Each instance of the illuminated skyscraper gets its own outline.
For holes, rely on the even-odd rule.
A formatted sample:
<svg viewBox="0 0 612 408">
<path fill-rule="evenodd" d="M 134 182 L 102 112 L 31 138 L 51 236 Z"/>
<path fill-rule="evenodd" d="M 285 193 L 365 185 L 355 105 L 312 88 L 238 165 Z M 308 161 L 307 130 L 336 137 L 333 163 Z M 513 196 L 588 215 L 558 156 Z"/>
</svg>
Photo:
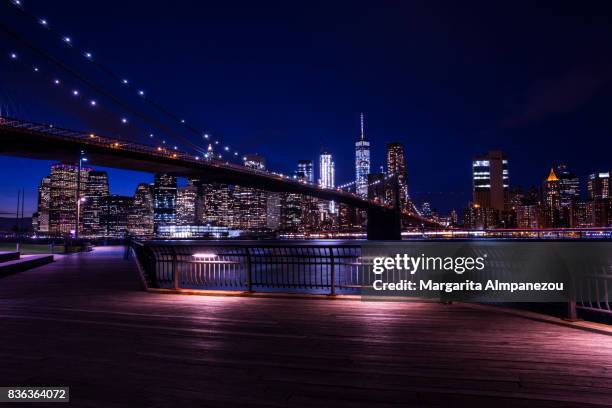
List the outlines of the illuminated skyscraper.
<svg viewBox="0 0 612 408">
<path fill-rule="evenodd" d="M 563 164 L 559 164 L 557 167 L 556 174 L 559 180 L 560 188 L 560 203 L 562 207 L 569 208 L 572 204 L 580 199 L 580 183 L 579 178 L 568 170 L 567 166 Z"/>
<path fill-rule="evenodd" d="M 244 230 L 261 230 L 267 228 L 267 193 L 261 190 L 248 187 L 239 186 L 235 186 L 233 193 L 236 220 L 235 221 L 235 227 Z M 244 165 L 249 168 L 262 171 L 266 169 L 265 160 L 262 156 L 254 154 L 245 156 Z"/>
<path fill-rule="evenodd" d="M 399 201 L 400 209 L 406 209 L 408 205 L 408 197 L 407 172 L 403 144 L 399 142 L 389 142 L 387 145 L 387 175 L 395 177 L 397 181 L 399 193 Z M 387 188 L 386 197 L 388 204 L 393 205 L 395 204 L 395 192 L 394 183 L 390 183 L 389 188 Z"/>
<path fill-rule="evenodd" d="M 194 225 L 196 222 L 196 214 L 197 188 L 190 180 L 188 185 L 177 190 L 176 220 L 176 225 Z"/>
<path fill-rule="evenodd" d="M 322 188 L 335 188 L 335 165 L 331 153 L 324 151 L 320 154 L 319 163 L 319 186 Z M 335 204 L 332 200 L 329 203 L 329 212 L 333 214 L 335 211 Z"/>
<path fill-rule="evenodd" d="M 45 234 L 49 233 L 49 220 L 50 198 L 50 191 L 51 179 L 48 177 L 44 177 L 41 181 L 38 190 L 38 202 L 37 215 L 35 218 L 36 222 L 33 226 L 34 231 L 41 234 Z"/>
<path fill-rule="evenodd" d="M 296 178 L 305 181 L 309 183 L 314 183 L 314 179 L 313 164 L 312 160 L 298 160 L 297 165 Z"/>
<path fill-rule="evenodd" d="M 588 205 L 589 205 L 592 218 L 592 226 L 597 227 L 605 227 L 612 226 L 612 200 L 610 196 L 610 172 L 599 172 L 590 175 L 587 183 L 589 199 Z"/>
<path fill-rule="evenodd" d="M 558 227 L 560 222 L 561 197 L 560 190 L 560 182 L 553 168 L 551 168 L 548 177 L 544 180 L 543 187 L 543 205 L 544 227 Z"/>
<path fill-rule="evenodd" d="M 559 164 L 557 167 L 556 174 L 559 180 L 560 200 L 560 227 L 570 227 L 570 212 L 573 204 L 578 202 L 580 199 L 580 185 L 579 178 L 568 170 L 567 166 L 563 164 Z"/>
<path fill-rule="evenodd" d="M 156 174 L 154 179 L 153 194 L 154 224 L 155 232 L 157 233 L 160 226 L 169 225 L 176 225 L 176 212 L 177 190 L 177 184 L 176 177 L 165 174 Z"/>
<path fill-rule="evenodd" d="M 102 206 L 104 210 L 101 215 L 100 219 L 105 230 L 105 235 L 109 237 L 118 238 L 122 238 L 126 236 L 128 229 L 128 218 L 130 210 L 133 204 L 133 198 L 131 197 L 118 195 L 109 195 L 102 200 Z"/>
<path fill-rule="evenodd" d="M 142 183 L 137 186 L 133 201 L 133 204 L 128 215 L 128 232 L 132 235 L 140 237 L 147 237 L 152 236 L 154 231 L 153 212 L 153 200 L 150 184 Z"/>
<path fill-rule="evenodd" d="M 209 183 L 198 183 L 199 190 L 198 213 L 199 221 L 203 224 L 207 225 L 229 227 L 235 227 L 236 225 L 234 214 L 234 201 L 232 192 L 227 184 Z"/>
<path fill-rule="evenodd" d="M 90 171 L 88 177 L 87 182 L 84 188 L 85 192 L 82 205 L 82 217 L 83 229 L 82 234 L 85 236 L 95 237 L 104 235 L 104 227 L 101 221 L 101 216 L 104 210 L 103 206 L 103 202 L 109 195 L 109 189 L 108 176 L 105 171 Z"/>
<path fill-rule="evenodd" d="M 587 184 L 588 189 L 589 199 L 593 200 L 610 198 L 610 172 L 600 172 L 598 173 L 594 173 L 590 175 Z"/>
<path fill-rule="evenodd" d="M 370 142 L 365 139 L 364 128 L 364 116 L 361 112 L 360 130 L 361 129 L 360 139 L 355 144 L 355 158 L 356 180 L 356 193 L 361 197 L 367 198 L 368 194 L 368 183 L 367 179 L 370 172 Z"/>
<path fill-rule="evenodd" d="M 52 165 L 50 177 L 50 194 L 49 217 L 49 235 L 62 236 L 69 234 L 74 233 L 76 225 L 77 203 L 77 176 L 79 172 L 79 165 L 61 164 Z M 80 186 L 86 186 L 89 172 L 92 169 L 82 168 L 80 174 Z M 84 196 L 85 191 L 81 188 L 81 197 Z M 81 228 L 81 222 L 78 227 Z"/>
<path fill-rule="evenodd" d="M 282 230 L 286 232 L 297 232 L 302 222 L 302 209 L 303 195 L 292 193 L 282 193 L 281 200 L 280 225 Z"/>
<path fill-rule="evenodd" d="M 489 151 L 486 155 L 474 157 L 472 164 L 473 196 L 474 203 L 485 209 L 490 208 L 496 210 L 500 216 L 504 211 L 508 200 L 509 180 L 508 161 L 501 151 Z"/>
</svg>

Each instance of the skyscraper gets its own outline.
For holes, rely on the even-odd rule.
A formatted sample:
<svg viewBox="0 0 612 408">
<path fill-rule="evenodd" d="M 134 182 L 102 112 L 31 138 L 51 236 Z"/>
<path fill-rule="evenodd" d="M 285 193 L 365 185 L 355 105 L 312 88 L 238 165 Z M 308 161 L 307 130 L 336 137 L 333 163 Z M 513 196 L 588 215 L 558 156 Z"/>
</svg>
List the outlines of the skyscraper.
<svg viewBox="0 0 612 408">
<path fill-rule="evenodd" d="M 109 237 L 122 238 L 126 236 L 128 229 L 128 220 L 129 212 L 133 204 L 133 198 L 128 196 L 114 195 L 115 194 L 105 197 L 102 201 L 102 206 L 104 209 L 100 218 L 102 225 L 105 230 L 105 235 Z"/>
<path fill-rule="evenodd" d="M 490 208 L 495 210 L 501 215 L 505 209 L 508 197 L 509 182 L 508 161 L 501 151 L 489 151 L 486 155 L 474 157 L 472 164 L 473 196 L 473 202 L 483 208 Z"/>
<path fill-rule="evenodd" d="M 74 233 L 76 227 L 77 207 L 77 176 L 79 173 L 79 166 L 68 164 L 57 164 L 52 166 L 50 177 L 50 195 L 49 218 L 49 235 L 62 236 L 67 234 Z M 86 168 L 82 168 L 80 174 L 80 186 L 86 186 L 88 174 L 91 169 Z M 84 194 L 84 190 L 82 187 L 80 199 Z M 79 230 L 81 227 L 81 222 L 79 222 Z"/>
<path fill-rule="evenodd" d="M 313 164 L 312 160 L 299 160 L 297 163 L 297 168 L 296 175 L 297 179 L 303 180 L 309 183 L 314 183 L 314 179 Z"/>
<path fill-rule="evenodd" d="M 364 116 L 361 112 L 360 130 L 361 129 L 360 137 L 355 144 L 355 149 L 356 191 L 357 195 L 366 199 L 368 195 L 368 183 L 367 178 L 370 171 L 370 143 L 365 139 L 364 126 Z"/>
<path fill-rule="evenodd" d="M 589 199 L 593 200 L 609 198 L 610 186 L 610 172 L 598 172 L 590 175 L 587 184 L 588 189 Z"/>
<path fill-rule="evenodd" d="M 82 206 L 82 211 L 83 235 L 92 237 L 104 235 L 104 227 L 101 221 L 101 216 L 104 210 L 103 206 L 103 202 L 109 194 L 108 174 L 104 171 L 89 171 L 87 182 L 84 188 L 85 191 Z"/>
<path fill-rule="evenodd" d="M 396 181 L 399 193 L 399 203 L 400 209 L 406 209 L 408 205 L 408 197 L 407 172 L 403 144 L 399 142 L 387 142 L 387 176 L 393 176 Z M 395 195 L 395 188 L 394 183 L 391 182 L 386 192 L 386 200 L 389 205 L 394 205 L 396 200 Z"/>
<path fill-rule="evenodd" d="M 331 153 L 323 150 L 319 158 L 319 186 L 323 188 L 335 188 L 335 165 Z M 333 214 L 335 211 L 335 204 L 332 200 L 329 203 L 329 212 Z"/>
<path fill-rule="evenodd" d="M 565 208 L 569 208 L 572 204 L 580 199 L 580 182 L 578 176 L 569 171 L 565 164 L 559 164 L 555 173 L 559 180 L 560 190 L 560 205 Z"/>
<path fill-rule="evenodd" d="M 134 196 L 133 204 L 128 215 L 128 232 L 134 236 L 143 237 L 147 237 L 152 236 L 154 231 L 153 212 L 153 201 L 150 184 L 142 183 L 137 186 Z"/>
<path fill-rule="evenodd" d="M 176 219 L 176 225 L 194 225 L 196 222 L 197 187 L 190 181 L 188 185 L 177 190 Z"/>
<path fill-rule="evenodd" d="M 236 227 L 243 230 L 261 230 L 267 228 L 267 197 L 266 192 L 254 188 L 239 186 L 235 186 L 233 193 L 234 204 L 236 220 Z M 266 170 L 265 159 L 259 155 L 253 154 L 245 156 L 244 165 L 249 168 L 257 170 Z"/>
<path fill-rule="evenodd" d="M 50 189 L 51 181 L 50 177 L 44 177 L 41 181 L 39 186 L 38 193 L 38 204 L 36 221 L 36 225 L 33 226 L 34 231 L 41 234 L 49 234 L 49 220 L 50 198 Z"/>
<path fill-rule="evenodd" d="M 561 197 L 560 190 L 560 182 L 553 168 L 551 168 L 548 177 L 544 180 L 543 187 L 543 205 L 544 227 L 558 227 L 560 222 Z"/>
<path fill-rule="evenodd" d="M 556 174 L 559 180 L 560 200 L 560 211 L 559 215 L 561 227 L 570 227 L 570 213 L 572 205 L 580 200 L 580 185 L 579 178 L 568 170 L 567 166 L 563 164 L 559 164 L 557 167 Z"/>
<path fill-rule="evenodd" d="M 589 196 L 589 200 L 588 204 L 590 209 L 589 211 L 592 217 L 592 226 L 597 227 L 606 227 L 612 225 L 612 200 L 610 196 L 610 172 L 599 172 L 590 175 L 587 184 Z"/>
<path fill-rule="evenodd" d="M 234 227 L 235 225 L 234 209 L 235 205 L 232 192 L 227 184 L 209 183 L 198 183 L 198 216 L 199 220 L 202 224 L 215 226 Z"/>
<path fill-rule="evenodd" d="M 154 227 L 156 234 L 158 231 L 160 226 L 171 225 L 176 225 L 176 211 L 177 189 L 177 184 L 176 177 L 165 174 L 156 174 L 154 179 L 153 194 L 154 222 Z"/>
</svg>

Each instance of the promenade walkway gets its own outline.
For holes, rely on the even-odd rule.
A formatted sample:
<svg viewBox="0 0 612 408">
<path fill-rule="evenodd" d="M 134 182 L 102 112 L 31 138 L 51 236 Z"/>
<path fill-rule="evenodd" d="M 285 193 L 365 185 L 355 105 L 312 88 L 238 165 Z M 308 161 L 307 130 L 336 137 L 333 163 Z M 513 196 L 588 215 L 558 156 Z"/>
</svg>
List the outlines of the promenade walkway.
<svg viewBox="0 0 612 408">
<path fill-rule="evenodd" d="M 420 303 L 170 295 L 143 292 L 133 261 L 122 260 L 122 248 L 99 248 L 90 253 L 56 257 L 55 263 L 0 279 L 0 386 L 71 386 L 72 407 L 264 407 L 376 407 L 399 406 L 455 407 L 460 406 L 513 407 L 591 407 L 612 405 L 612 337 L 457 304 Z"/>
</svg>

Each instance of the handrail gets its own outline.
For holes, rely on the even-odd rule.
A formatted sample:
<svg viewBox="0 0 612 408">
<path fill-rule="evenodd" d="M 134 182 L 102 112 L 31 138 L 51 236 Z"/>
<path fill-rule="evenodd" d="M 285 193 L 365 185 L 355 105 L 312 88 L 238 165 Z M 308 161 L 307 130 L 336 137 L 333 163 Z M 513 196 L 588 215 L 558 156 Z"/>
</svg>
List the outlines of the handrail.
<svg viewBox="0 0 612 408">
<path fill-rule="evenodd" d="M 358 294 L 362 288 L 372 284 L 372 274 L 368 273 L 368 261 L 362 258 L 362 247 L 358 242 L 332 241 L 321 242 L 287 241 L 144 241 L 132 243 L 132 247 L 145 275 L 145 279 L 152 288 L 192 289 L 256 291 L 266 292 L 275 291 L 333 294 Z M 586 275 L 572 276 L 568 302 L 568 319 L 576 319 L 579 311 L 602 313 L 612 315 L 612 269 Z"/>
</svg>

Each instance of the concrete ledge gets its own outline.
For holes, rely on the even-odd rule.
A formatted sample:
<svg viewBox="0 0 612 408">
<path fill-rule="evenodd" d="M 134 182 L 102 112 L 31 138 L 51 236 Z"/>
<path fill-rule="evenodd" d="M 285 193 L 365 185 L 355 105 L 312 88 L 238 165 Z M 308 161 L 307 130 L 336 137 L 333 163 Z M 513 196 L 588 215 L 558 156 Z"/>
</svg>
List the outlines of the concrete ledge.
<svg viewBox="0 0 612 408">
<path fill-rule="evenodd" d="M 0 263 L 16 260 L 20 259 L 20 252 L 14 251 L 0 251 Z"/>
<path fill-rule="evenodd" d="M 40 266 L 53 262 L 55 256 L 51 255 L 27 255 L 23 256 L 19 259 L 0 263 L 0 277 L 9 275 L 20 272 Z"/>
</svg>

